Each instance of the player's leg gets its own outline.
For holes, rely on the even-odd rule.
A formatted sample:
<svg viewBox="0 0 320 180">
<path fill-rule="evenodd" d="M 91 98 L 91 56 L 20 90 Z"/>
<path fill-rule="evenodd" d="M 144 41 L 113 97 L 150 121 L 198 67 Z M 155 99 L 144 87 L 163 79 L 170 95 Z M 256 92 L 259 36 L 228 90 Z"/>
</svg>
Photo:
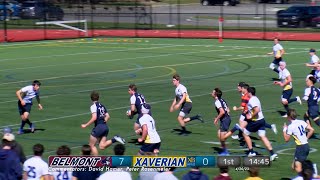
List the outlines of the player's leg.
<svg viewBox="0 0 320 180">
<path fill-rule="evenodd" d="M 95 127 L 95 135 L 102 138 L 99 144 L 99 148 L 102 150 L 103 150 L 108 147 L 112 144 L 116 142 L 120 142 L 121 144 L 125 144 L 125 140 L 121 137 L 119 136 L 115 136 L 110 140 L 107 139 L 108 133 L 109 133 L 109 129 L 107 125 L 102 124 Z"/>
<path fill-rule="evenodd" d="M 257 130 L 258 130 L 256 126 L 258 125 L 255 122 L 251 121 L 249 121 L 247 125 L 243 130 L 243 136 L 246 143 L 248 147 L 249 152 L 248 156 L 250 157 L 252 156 L 256 156 L 256 154 L 253 150 L 252 140 L 251 139 L 249 135 L 252 133 L 250 132 L 257 132 Z"/>
<path fill-rule="evenodd" d="M 308 108 L 308 113 L 310 118 L 311 117 L 315 124 L 320 127 L 320 123 L 319 112 L 319 107 L 317 106 L 312 106 Z"/>
<path fill-rule="evenodd" d="M 269 68 L 274 71 L 274 72 L 279 73 L 278 67 L 279 65 L 280 60 L 281 62 L 281 58 L 277 59 L 275 57 L 273 61 L 269 66 Z"/>
<path fill-rule="evenodd" d="M 29 117 L 31 110 L 31 108 L 32 104 L 28 103 L 24 106 L 21 105 L 20 100 L 18 103 L 18 107 L 21 120 L 21 124 L 20 128 L 18 132 L 18 134 L 20 134 L 24 133 L 23 129 L 26 123 L 27 124 L 30 126 L 31 130 L 31 132 L 34 132 L 34 125 L 30 122 Z"/>
<path fill-rule="evenodd" d="M 97 138 L 92 135 L 90 135 L 89 142 L 89 147 L 90 145 L 92 155 L 98 156 L 96 155 L 98 155 L 98 151 L 96 147 L 97 146 L 95 146 L 98 140 Z"/>
<path fill-rule="evenodd" d="M 287 112 L 289 111 L 288 98 L 289 100 L 292 94 L 292 91 L 288 90 L 283 90 L 282 93 L 281 98 L 281 102 L 284 108 L 286 113 L 285 114 L 283 117 L 287 117 Z"/>
<path fill-rule="evenodd" d="M 188 117 L 186 117 L 189 113 L 190 115 L 190 113 L 192 109 L 192 103 L 185 103 L 181 109 L 181 111 L 183 111 L 185 113 L 185 118 L 183 119 L 185 123 L 195 120 L 200 120 L 198 121 L 204 122 L 201 116 L 201 115 L 198 114 L 194 116 Z"/>
<path fill-rule="evenodd" d="M 229 153 L 226 147 L 225 139 L 223 137 L 226 135 L 230 125 L 231 121 L 230 117 L 227 117 L 223 119 L 220 123 L 220 129 L 218 131 L 218 137 L 220 141 L 221 145 L 222 151 L 221 155 L 229 155 Z"/>
</svg>

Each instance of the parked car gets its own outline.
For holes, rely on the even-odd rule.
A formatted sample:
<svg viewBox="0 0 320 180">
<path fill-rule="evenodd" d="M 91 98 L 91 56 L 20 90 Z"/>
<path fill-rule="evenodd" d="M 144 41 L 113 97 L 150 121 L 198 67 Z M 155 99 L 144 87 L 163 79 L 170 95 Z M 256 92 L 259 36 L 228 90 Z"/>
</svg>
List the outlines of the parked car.
<svg viewBox="0 0 320 180">
<path fill-rule="evenodd" d="M 257 0 L 257 3 L 271 3 L 284 4 L 289 2 L 289 0 Z"/>
<path fill-rule="evenodd" d="M 45 2 L 31 1 L 26 1 L 22 3 L 21 10 L 21 18 L 28 19 L 33 18 L 38 19 L 49 20 L 53 19 L 58 20 L 63 20 L 64 15 L 64 11 L 58 6 L 50 3 Z"/>
<path fill-rule="evenodd" d="M 20 9 L 21 7 L 18 2 L 14 1 L 6 1 L 4 2 L 0 2 L 0 16 L 4 17 L 6 16 L 10 18 L 15 17 L 19 17 L 20 13 Z M 3 17 L 2 19 L 4 19 Z"/>
<path fill-rule="evenodd" d="M 232 5 L 230 6 L 235 6 L 235 5 L 240 3 L 240 0 L 200 0 L 200 2 L 203 6 L 216 5 L 222 5 L 227 6 Z"/>
<path fill-rule="evenodd" d="M 320 28 L 320 16 L 316 16 L 318 17 L 312 18 L 311 22 L 311 26 L 314 27 Z"/>
<path fill-rule="evenodd" d="M 307 26 L 311 26 L 311 22 L 312 18 L 319 16 L 320 16 L 320 6 L 292 6 L 285 10 L 281 10 L 277 12 L 277 23 L 278 27 L 300 27 L 302 28 Z"/>
</svg>

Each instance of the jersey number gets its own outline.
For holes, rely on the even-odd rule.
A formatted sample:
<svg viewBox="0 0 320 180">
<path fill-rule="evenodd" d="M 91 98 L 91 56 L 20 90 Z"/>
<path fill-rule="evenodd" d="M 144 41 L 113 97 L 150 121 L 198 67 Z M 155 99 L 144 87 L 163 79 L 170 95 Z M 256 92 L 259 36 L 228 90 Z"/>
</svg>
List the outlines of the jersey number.
<svg viewBox="0 0 320 180">
<path fill-rule="evenodd" d="M 69 179 L 68 172 L 66 171 L 63 172 L 59 171 L 59 173 L 56 177 L 56 180 L 71 180 L 71 176 Z"/>
<path fill-rule="evenodd" d="M 35 167 L 31 166 L 28 166 L 27 176 L 31 178 L 36 178 L 36 176 Z"/>
<path fill-rule="evenodd" d="M 152 121 L 150 121 L 151 125 L 152 125 L 152 129 L 154 129 L 154 125 Z"/>
<path fill-rule="evenodd" d="M 140 95 L 141 96 L 137 96 L 137 97 L 139 100 L 141 105 L 146 103 L 144 97 Z"/>
<path fill-rule="evenodd" d="M 303 126 L 301 125 L 302 126 L 298 126 L 298 128 L 300 132 L 300 136 L 303 136 L 305 134 L 305 130 Z"/>
<path fill-rule="evenodd" d="M 318 93 L 315 91 L 313 91 L 313 100 L 317 100 L 318 98 Z"/>
<path fill-rule="evenodd" d="M 103 107 L 98 107 L 98 109 L 100 113 L 100 117 L 104 117 L 105 115 L 105 108 Z"/>
</svg>

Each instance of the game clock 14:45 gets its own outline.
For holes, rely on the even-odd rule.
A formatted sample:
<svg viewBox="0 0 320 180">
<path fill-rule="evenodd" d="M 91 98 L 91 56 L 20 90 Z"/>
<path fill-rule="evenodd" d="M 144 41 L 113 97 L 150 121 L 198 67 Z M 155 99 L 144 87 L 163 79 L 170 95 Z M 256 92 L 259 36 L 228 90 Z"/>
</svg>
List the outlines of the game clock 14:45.
<svg viewBox="0 0 320 180">
<path fill-rule="evenodd" d="M 256 156 L 252 157 L 245 157 L 243 160 L 243 166 L 247 166 L 248 167 L 252 166 L 263 167 L 267 167 L 271 165 L 270 157 L 266 156 Z"/>
</svg>

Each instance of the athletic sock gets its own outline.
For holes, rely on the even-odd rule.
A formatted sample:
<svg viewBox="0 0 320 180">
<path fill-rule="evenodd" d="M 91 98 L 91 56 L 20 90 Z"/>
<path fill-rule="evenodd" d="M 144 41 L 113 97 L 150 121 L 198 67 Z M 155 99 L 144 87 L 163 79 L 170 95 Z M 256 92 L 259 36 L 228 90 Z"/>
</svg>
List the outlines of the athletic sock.
<svg viewBox="0 0 320 180">
<path fill-rule="evenodd" d="M 195 115 L 195 116 L 190 117 L 190 121 L 194 120 L 199 118 L 199 115 Z"/>
<path fill-rule="evenodd" d="M 26 119 L 25 123 L 26 123 L 31 127 L 32 124 L 29 119 Z"/>
<path fill-rule="evenodd" d="M 289 110 L 289 107 L 286 103 L 286 105 L 283 105 L 286 111 L 286 115 Z"/>
<path fill-rule="evenodd" d="M 114 137 L 111 139 L 112 143 L 115 143 L 116 141 Z"/>
<path fill-rule="evenodd" d="M 273 150 L 268 151 L 270 152 L 270 155 L 273 155 L 274 154 Z"/>
<path fill-rule="evenodd" d="M 265 127 L 271 129 L 272 129 L 271 125 L 267 123 L 265 123 Z"/>
<path fill-rule="evenodd" d="M 313 121 L 316 123 L 314 124 L 318 124 L 316 125 L 320 126 L 320 121 L 318 120 Z"/>
<path fill-rule="evenodd" d="M 181 125 L 182 132 L 186 132 L 186 128 L 182 126 Z"/>
<path fill-rule="evenodd" d="M 295 98 L 290 99 L 289 98 L 288 103 L 291 103 L 297 101 L 297 100 L 296 96 Z"/>
<path fill-rule="evenodd" d="M 276 68 L 274 68 L 273 71 L 276 71 L 274 72 L 279 73 L 279 70 Z"/>
<path fill-rule="evenodd" d="M 21 124 L 20 129 L 22 130 L 24 127 L 26 123 L 25 121 L 21 120 Z"/>
</svg>

